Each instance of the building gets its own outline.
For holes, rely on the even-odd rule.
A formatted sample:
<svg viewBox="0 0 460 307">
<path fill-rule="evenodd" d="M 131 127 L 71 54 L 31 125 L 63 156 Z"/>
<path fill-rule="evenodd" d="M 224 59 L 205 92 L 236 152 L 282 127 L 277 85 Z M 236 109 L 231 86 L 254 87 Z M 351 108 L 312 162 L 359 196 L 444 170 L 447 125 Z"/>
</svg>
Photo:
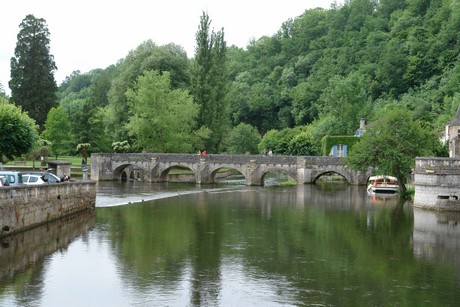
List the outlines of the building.
<svg viewBox="0 0 460 307">
<path fill-rule="evenodd" d="M 360 120 L 360 124 L 359 128 L 355 131 L 354 136 L 333 136 L 328 139 L 333 140 L 337 142 L 331 147 L 329 152 L 329 156 L 338 157 L 346 157 L 349 149 L 356 141 L 356 137 L 360 137 L 366 131 L 365 126 L 365 120 L 366 119 L 362 118 Z"/>
<path fill-rule="evenodd" d="M 366 119 L 362 118 L 360 120 L 360 126 L 355 132 L 354 136 L 357 136 L 358 137 L 362 135 L 366 131 L 365 126 L 365 120 Z"/>
<path fill-rule="evenodd" d="M 460 157 L 460 105 L 457 110 L 457 113 L 455 118 L 451 121 L 446 124 L 445 132 L 444 141 L 448 143 L 449 153 L 449 157 Z"/>
</svg>

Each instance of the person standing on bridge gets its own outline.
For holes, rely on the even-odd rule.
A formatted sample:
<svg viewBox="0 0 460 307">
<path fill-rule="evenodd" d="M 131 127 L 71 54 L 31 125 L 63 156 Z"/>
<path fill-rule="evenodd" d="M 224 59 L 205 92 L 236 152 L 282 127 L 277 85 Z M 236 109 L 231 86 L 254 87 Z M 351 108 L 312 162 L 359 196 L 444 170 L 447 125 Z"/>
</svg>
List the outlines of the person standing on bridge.
<svg viewBox="0 0 460 307">
<path fill-rule="evenodd" d="M 206 156 L 207 152 L 206 154 L 206 150 L 204 150 L 201 154 L 202 156 Z"/>
</svg>

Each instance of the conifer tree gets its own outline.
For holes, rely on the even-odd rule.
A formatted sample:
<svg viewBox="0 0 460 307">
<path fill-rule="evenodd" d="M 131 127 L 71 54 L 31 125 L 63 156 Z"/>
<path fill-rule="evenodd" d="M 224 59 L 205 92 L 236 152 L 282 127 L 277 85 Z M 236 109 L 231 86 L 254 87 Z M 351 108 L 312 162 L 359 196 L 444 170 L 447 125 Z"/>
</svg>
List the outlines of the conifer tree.
<svg viewBox="0 0 460 307">
<path fill-rule="evenodd" d="M 41 130 L 43 131 L 48 112 L 52 107 L 57 106 L 57 98 L 56 94 L 57 88 L 56 82 L 54 78 L 54 72 L 57 68 L 54 61 L 54 57 L 50 53 L 50 34 L 45 20 L 41 18 L 37 18 L 32 15 L 27 15 L 20 25 L 20 30 L 17 36 L 17 42 L 14 55 L 11 59 L 11 79 L 8 84 L 11 90 L 11 102 L 21 106 L 24 111 L 27 111 L 31 118 L 35 119 Z"/>
<path fill-rule="evenodd" d="M 196 41 L 197 43 L 191 76 L 191 92 L 195 101 L 200 107 L 200 112 L 198 118 L 198 123 L 199 127 L 208 127 L 211 131 L 211 135 L 206 144 L 206 150 L 209 152 L 217 152 L 222 141 L 227 122 L 226 108 L 225 101 L 227 89 L 226 56 L 226 44 L 223 29 L 216 33 L 210 29 L 211 22 L 208 15 L 203 12 L 200 21 L 199 29 L 196 34 Z"/>
</svg>

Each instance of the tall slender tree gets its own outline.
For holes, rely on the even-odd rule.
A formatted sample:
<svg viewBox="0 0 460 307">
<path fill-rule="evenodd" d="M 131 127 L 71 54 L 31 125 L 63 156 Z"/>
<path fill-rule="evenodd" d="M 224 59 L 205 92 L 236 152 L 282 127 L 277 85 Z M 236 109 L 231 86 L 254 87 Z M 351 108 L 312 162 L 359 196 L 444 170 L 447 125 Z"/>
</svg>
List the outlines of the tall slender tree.
<svg viewBox="0 0 460 307">
<path fill-rule="evenodd" d="M 201 127 L 206 127 L 210 129 L 212 134 L 206 144 L 206 150 L 209 152 L 217 152 L 222 141 L 225 129 L 227 123 L 226 102 L 227 85 L 226 54 L 227 49 L 223 29 L 216 33 L 210 29 L 211 22 L 207 14 L 204 11 L 200 20 L 199 28 L 196 34 L 196 43 L 195 56 L 191 71 L 191 93 L 195 101 L 200 107 L 200 112 L 198 118 L 198 125 Z"/>
<path fill-rule="evenodd" d="M 57 86 L 54 77 L 54 72 L 57 68 L 54 61 L 54 57 L 50 53 L 50 34 L 45 20 L 41 18 L 37 18 L 32 15 L 27 15 L 23 20 L 19 26 L 20 30 L 17 36 L 17 42 L 14 55 L 11 59 L 11 79 L 8 84 L 11 90 L 11 101 L 18 105 L 22 106 L 22 109 L 28 113 L 31 118 L 35 119 L 41 130 L 43 131 L 48 112 L 52 107 L 57 106 Z"/>
</svg>

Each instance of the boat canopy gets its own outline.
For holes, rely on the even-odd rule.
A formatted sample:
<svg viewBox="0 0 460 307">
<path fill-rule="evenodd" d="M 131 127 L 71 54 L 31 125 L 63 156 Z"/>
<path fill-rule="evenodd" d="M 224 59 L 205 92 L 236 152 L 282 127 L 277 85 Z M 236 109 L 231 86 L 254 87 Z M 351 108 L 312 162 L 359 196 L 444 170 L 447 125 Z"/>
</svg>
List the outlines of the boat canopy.
<svg viewBox="0 0 460 307">
<path fill-rule="evenodd" d="M 397 178 L 392 176 L 382 175 L 379 175 L 375 176 L 371 176 L 369 179 L 369 181 L 384 180 L 390 180 L 397 181 Z"/>
</svg>

